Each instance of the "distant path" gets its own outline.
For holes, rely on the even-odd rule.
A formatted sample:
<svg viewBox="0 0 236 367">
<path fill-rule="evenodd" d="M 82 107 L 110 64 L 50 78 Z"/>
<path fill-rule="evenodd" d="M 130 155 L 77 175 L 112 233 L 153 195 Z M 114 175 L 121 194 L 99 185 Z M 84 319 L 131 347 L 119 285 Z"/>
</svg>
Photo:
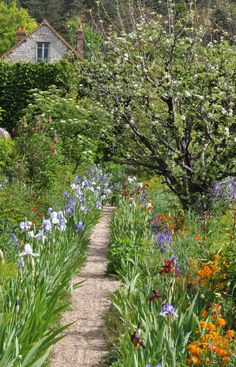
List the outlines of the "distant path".
<svg viewBox="0 0 236 367">
<path fill-rule="evenodd" d="M 107 264 L 107 249 L 109 237 L 109 223 L 113 210 L 110 206 L 103 209 L 103 214 L 101 219 L 95 227 L 91 237 L 91 244 L 88 253 L 87 264 L 79 276 L 74 277 L 73 284 L 85 280 L 82 287 L 75 290 L 72 296 L 72 305 L 70 310 L 65 312 L 62 318 L 62 324 L 66 324 L 77 320 L 75 324 L 65 331 L 66 337 L 57 344 L 54 348 L 53 354 L 50 365 L 52 367 L 95 367 L 101 358 L 106 352 L 106 343 L 103 334 L 103 322 L 102 317 L 108 309 L 109 305 L 108 297 L 118 287 L 118 282 L 105 276 Z"/>
</svg>

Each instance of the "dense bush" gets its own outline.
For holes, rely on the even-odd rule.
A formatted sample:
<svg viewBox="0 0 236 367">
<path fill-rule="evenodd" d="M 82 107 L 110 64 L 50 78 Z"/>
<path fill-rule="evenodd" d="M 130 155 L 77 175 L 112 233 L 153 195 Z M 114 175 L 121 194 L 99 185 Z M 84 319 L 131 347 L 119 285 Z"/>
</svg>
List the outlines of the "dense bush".
<svg viewBox="0 0 236 367">
<path fill-rule="evenodd" d="M 25 136 L 26 134 L 30 139 L 33 134 L 44 134 L 49 137 L 57 150 L 57 154 L 60 149 L 64 162 L 70 162 L 74 164 L 74 169 L 82 165 L 88 166 L 97 161 L 103 159 L 105 153 L 105 149 L 109 146 L 110 138 L 108 140 L 109 124 L 109 114 L 102 109 L 101 105 L 97 102 L 93 102 L 87 98 L 81 98 L 78 102 L 74 94 L 64 96 L 62 92 L 54 87 L 50 87 L 48 91 L 36 91 L 34 94 L 34 99 L 33 103 L 28 105 L 24 112 L 24 117 L 17 127 L 17 133 L 24 144 Z"/>
<path fill-rule="evenodd" d="M 37 88 L 40 90 L 47 90 L 49 86 L 54 85 L 65 90 L 69 90 L 70 81 L 73 73 L 71 64 L 69 62 L 63 61 L 51 64 L 43 63 L 36 64 L 28 63 L 20 63 L 12 64 L 0 61 L 0 107 L 5 111 L 2 115 L 2 126 L 6 128 L 10 132 L 15 126 L 17 121 L 22 117 L 24 108 L 32 101 L 33 97 L 31 90 Z"/>
</svg>

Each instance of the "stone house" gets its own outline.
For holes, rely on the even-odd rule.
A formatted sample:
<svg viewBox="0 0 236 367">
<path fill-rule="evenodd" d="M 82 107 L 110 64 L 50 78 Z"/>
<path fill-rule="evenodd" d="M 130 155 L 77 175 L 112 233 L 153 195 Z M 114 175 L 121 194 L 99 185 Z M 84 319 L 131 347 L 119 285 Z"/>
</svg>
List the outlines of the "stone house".
<svg viewBox="0 0 236 367">
<path fill-rule="evenodd" d="M 44 20 L 36 29 L 27 36 L 24 28 L 19 28 L 16 34 L 16 45 L 2 55 L 2 59 L 13 63 L 18 62 L 29 62 L 36 63 L 42 61 L 49 62 L 53 62 L 61 60 L 65 58 L 74 59 L 84 59 L 83 50 L 84 37 L 82 28 L 77 30 L 77 45 L 76 49 L 70 46 L 66 40 L 49 24 L 47 20 Z"/>
</svg>

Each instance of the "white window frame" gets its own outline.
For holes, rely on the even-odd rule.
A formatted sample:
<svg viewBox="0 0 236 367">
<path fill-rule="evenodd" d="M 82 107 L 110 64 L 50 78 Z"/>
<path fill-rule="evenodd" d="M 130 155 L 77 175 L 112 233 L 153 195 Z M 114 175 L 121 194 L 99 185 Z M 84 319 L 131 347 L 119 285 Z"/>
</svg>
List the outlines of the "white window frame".
<svg viewBox="0 0 236 367">
<path fill-rule="evenodd" d="M 45 42 L 39 41 L 38 43 L 37 41 L 36 54 L 36 61 L 37 63 L 41 61 L 49 62 L 50 58 L 50 42 Z M 39 44 L 42 44 L 42 57 L 40 60 L 38 57 L 38 52 Z M 45 58 L 45 52 L 46 44 L 48 48 L 48 58 Z"/>
</svg>

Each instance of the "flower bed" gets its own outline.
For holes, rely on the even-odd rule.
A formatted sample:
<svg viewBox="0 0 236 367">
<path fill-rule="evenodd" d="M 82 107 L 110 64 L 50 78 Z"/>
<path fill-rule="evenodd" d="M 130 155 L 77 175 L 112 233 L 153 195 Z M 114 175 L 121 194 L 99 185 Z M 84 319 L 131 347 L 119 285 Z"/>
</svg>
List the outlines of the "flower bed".
<svg viewBox="0 0 236 367">
<path fill-rule="evenodd" d="M 36 228 L 34 224 L 26 219 L 20 223 L 19 229 L 12 234 L 9 245 L 9 251 L 1 251 L 1 261 L 0 266 L 1 288 L 0 341 L 0 367 L 8 366 L 27 367 L 31 366 L 38 367 L 43 365 L 48 356 L 51 346 L 61 338 L 60 333 L 65 327 L 58 326 L 58 317 L 68 304 L 68 299 L 66 295 L 71 288 L 70 281 L 74 273 L 78 271 L 85 259 L 85 251 L 88 243 L 91 229 L 99 217 L 102 203 L 106 199 L 109 192 L 109 180 L 103 172 L 94 166 L 83 178 L 76 177 L 69 192 L 63 193 L 64 207 L 59 211 L 49 208 L 46 217 L 42 218 L 41 228 Z"/>
<path fill-rule="evenodd" d="M 111 225 L 111 232 L 109 258 L 109 270 L 122 280 L 123 285 L 112 297 L 112 316 L 107 316 L 111 329 L 119 331 L 110 354 L 110 361 L 114 356 L 112 367 L 143 367 L 222 366 L 233 367 L 235 359 L 234 326 L 235 304 L 232 296 L 233 288 L 232 261 L 224 255 L 228 246 L 234 247 L 231 242 L 232 234 L 228 235 L 230 226 L 230 216 L 226 226 L 221 224 L 219 218 L 198 218 L 191 213 L 184 215 L 156 214 L 145 190 L 137 193 L 132 192 L 132 197 L 126 196 L 126 200 L 120 200 Z M 225 248 L 216 247 L 217 235 L 221 229 L 220 239 L 225 241 Z M 218 219 L 218 231 L 211 233 Z"/>
</svg>

